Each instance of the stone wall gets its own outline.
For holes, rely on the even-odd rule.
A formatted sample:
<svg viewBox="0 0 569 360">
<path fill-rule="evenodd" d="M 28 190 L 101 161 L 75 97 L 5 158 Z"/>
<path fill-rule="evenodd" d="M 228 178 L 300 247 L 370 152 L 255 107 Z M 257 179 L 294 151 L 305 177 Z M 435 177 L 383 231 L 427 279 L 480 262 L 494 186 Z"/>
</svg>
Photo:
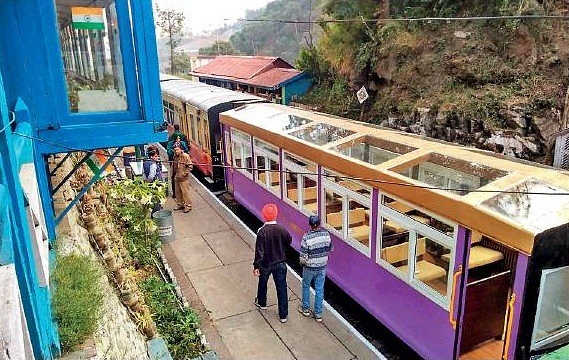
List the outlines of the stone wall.
<svg viewBox="0 0 569 360">
<path fill-rule="evenodd" d="M 114 288 L 109 282 L 107 276 L 103 275 L 100 279 L 104 296 L 102 315 L 96 331 L 93 336 L 93 340 L 97 355 L 90 359 L 104 359 L 143 360 L 148 358 L 146 338 L 140 333 L 128 314 L 126 309 L 120 301 Z M 58 251 L 63 254 L 75 252 L 93 258 L 95 262 L 103 266 L 101 257 L 91 247 L 87 230 L 81 227 L 78 210 L 75 206 L 61 222 L 57 228 L 58 246 Z M 56 213 L 61 212 L 75 196 L 74 190 L 66 183 L 54 197 L 54 205 Z M 53 184 L 58 184 L 64 176 L 72 170 L 72 163 L 68 160 L 57 172 L 53 180 Z M 59 159 L 55 163 L 51 163 L 49 167 L 53 168 Z"/>
</svg>

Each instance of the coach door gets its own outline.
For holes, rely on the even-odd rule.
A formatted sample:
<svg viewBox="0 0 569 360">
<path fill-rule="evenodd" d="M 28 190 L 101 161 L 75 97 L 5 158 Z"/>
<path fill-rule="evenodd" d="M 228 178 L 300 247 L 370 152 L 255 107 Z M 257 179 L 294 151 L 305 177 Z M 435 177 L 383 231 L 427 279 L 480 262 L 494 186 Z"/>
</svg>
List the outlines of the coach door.
<svg viewBox="0 0 569 360">
<path fill-rule="evenodd" d="M 223 126 L 223 147 L 222 145 L 223 150 L 222 155 L 223 159 L 222 160 L 224 167 L 224 172 L 226 184 L 226 188 L 229 193 L 233 194 L 234 190 L 233 175 L 234 174 L 232 150 L 230 134 L 226 126 Z"/>
<path fill-rule="evenodd" d="M 466 284 L 464 294 L 463 309 L 461 317 L 459 355 L 460 359 L 484 359 L 488 358 L 499 359 L 503 354 L 507 328 L 506 324 L 509 299 L 511 292 L 511 278 L 516 254 L 480 234 L 472 236 L 466 269 Z"/>
</svg>

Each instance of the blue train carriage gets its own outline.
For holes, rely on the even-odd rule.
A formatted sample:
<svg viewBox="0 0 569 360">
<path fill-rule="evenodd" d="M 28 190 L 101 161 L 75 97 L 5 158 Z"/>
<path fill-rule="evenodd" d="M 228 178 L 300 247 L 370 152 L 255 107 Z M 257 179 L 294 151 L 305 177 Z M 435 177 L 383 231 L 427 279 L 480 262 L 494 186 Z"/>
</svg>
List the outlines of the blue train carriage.
<svg viewBox="0 0 569 360">
<path fill-rule="evenodd" d="M 268 202 L 277 203 L 280 209 L 278 221 L 286 226 L 294 236 L 293 246 L 298 250 L 302 233 L 308 229 L 307 216 L 317 213 L 333 236 L 335 250 L 331 256 L 327 276 L 422 356 L 429 359 L 526 358 L 569 342 L 569 173 L 432 140 L 327 115 L 271 104 L 251 104 L 221 114 L 227 182 L 236 199 L 259 217 L 261 207 Z"/>
<path fill-rule="evenodd" d="M 190 154 L 196 164 L 196 168 L 203 174 L 210 183 L 212 189 L 221 189 L 225 186 L 221 164 L 221 133 L 219 119 L 219 113 L 252 102 L 265 102 L 266 100 L 251 94 L 238 92 L 198 82 L 180 78 L 172 75 L 161 74 L 160 78 L 165 120 L 172 124 L 178 124 L 190 143 Z"/>
</svg>

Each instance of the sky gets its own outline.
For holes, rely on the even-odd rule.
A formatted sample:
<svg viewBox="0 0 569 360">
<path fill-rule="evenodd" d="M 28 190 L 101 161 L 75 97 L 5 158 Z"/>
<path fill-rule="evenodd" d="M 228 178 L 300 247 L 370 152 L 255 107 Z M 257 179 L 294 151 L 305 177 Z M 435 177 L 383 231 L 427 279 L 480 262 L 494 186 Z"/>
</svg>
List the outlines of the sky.
<svg viewBox="0 0 569 360">
<path fill-rule="evenodd" d="M 273 0 L 153 0 L 153 4 L 158 6 L 161 9 L 172 9 L 183 12 L 186 18 L 186 30 L 192 31 L 192 34 L 199 34 L 206 31 L 210 31 L 221 27 L 225 24 L 231 24 L 235 22 L 240 18 L 244 18 L 246 10 L 255 10 L 263 7 Z M 224 21 L 224 19 L 232 19 L 229 21 Z"/>
</svg>

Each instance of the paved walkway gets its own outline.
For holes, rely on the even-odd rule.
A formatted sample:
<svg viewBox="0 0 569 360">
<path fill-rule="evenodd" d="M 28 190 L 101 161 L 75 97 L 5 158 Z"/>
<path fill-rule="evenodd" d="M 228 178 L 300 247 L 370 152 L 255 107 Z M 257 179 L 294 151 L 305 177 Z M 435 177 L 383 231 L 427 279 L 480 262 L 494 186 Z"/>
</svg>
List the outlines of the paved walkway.
<svg viewBox="0 0 569 360">
<path fill-rule="evenodd" d="M 374 359 L 381 358 L 380 354 L 333 310 L 326 303 L 323 323 L 317 323 L 314 319 L 303 316 L 296 310 L 300 303 L 301 291 L 300 278 L 290 270 L 287 279 L 289 290 L 289 317 L 287 323 L 279 323 L 276 302 L 276 294 L 273 283 L 269 280 L 268 309 L 260 310 L 252 303 L 256 294 L 257 278 L 252 275 L 252 263 L 254 255 L 254 234 L 199 183 L 192 178 L 193 211 L 186 214 L 179 211 L 174 212 L 174 225 L 176 238 L 173 242 L 163 245 L 163 252 L 179 282 L 183 295 L 188 299 L 190 306 L 198 312 L 202 323 L 201 327 L 211 348 L 223 359 Z M 172 209 L 176 206 L 170 198 L 164 209 Z"/>
</svg>

